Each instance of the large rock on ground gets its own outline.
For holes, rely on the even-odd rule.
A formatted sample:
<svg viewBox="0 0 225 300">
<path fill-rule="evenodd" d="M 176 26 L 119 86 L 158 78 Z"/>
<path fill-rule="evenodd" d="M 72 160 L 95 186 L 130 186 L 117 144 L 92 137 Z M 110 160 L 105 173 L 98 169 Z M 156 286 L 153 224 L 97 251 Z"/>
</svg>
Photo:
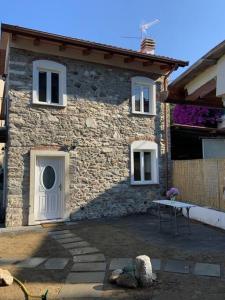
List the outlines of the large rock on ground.
<svg viewBox="0 0 225 300">
<path fill-rule="evenodd" d="M 8 286 L 12 284 L 13 282 L 13 277 L 8 270 L 0 269 L 0 286 Z"/>
<path fill-rule="evenodd" d="M 114 270 L 111 274 L 109 278 L 110 283 L 116 283 L 116 281 L 118 278 L 123 272 L 123 270 L 121 269 L 117 269 L 115 270 Z"/>
<path fill-rule="evenodd" d="M 137 278 L 138 282 L 141 287 L 149 287 L 152 283 L 153 280 L 152 265 L 149 257 L 145 255 L 140 255 L 135 258 L 135 262 L 134 266 L 135 270 L 135 277 Z"/>
<path fill-rule="evenodd" d="M 124 274 L 120 274 L 116 280 L 116 284 L 123 287 L 133 288 L 137 288 L 138 287 L 138 283 L 136 279 L 132 274 L 128 273 L 122 273 Z"/>
</svg>

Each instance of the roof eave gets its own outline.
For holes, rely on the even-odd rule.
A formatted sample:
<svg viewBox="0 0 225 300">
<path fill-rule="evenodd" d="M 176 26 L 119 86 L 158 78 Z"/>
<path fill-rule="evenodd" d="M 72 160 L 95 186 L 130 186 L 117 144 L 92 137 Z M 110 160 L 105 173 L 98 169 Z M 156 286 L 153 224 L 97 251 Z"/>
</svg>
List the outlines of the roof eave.
<svg viewBox="0 0 225 300">
<path fill-rule="evenodd" d="M 215 65 L 220 58 L 225 54 L 225 39 L 224 41 L 220 43 L 204 55 L 191 66 L 183 73 L 179 76 L 169 85 L 169 89 L 176 87 L 178 88 L 182 88 L 192 79 L 198 75 L 209 67 Z"/>
<path fill-rule="evenodd" d="M 170 58 L 165 58 L 160 56 L 147 54 L 139 53 L 137 51 L 126 49 L 116 47 L 102 44 L 68 37 L 49 33 L 21 27 L 2 23 L 1 26 L 1 31 L 10 33 L 15 34 L 22 35 L 34 38 L 39 38 L 48 40 L 54 42 L 58 42 L 74 46 L 90 48 L 101 51 L 114 53 L 116 54 L 128 56 L 145 60 L 154 61 L 160 63 L 171 65 L 172 68 L 175 64 L 180 67 L 184 67 L 188 65 L 189 62 Z"/>
</svg>

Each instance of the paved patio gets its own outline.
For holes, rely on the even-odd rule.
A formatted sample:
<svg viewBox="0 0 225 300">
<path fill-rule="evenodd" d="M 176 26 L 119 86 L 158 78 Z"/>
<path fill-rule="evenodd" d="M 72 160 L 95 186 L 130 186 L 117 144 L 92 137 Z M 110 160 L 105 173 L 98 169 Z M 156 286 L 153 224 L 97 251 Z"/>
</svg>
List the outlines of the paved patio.
<svg viewBox="0 0 225 300">
<path fill-rule="evenodd" d="M 185 227 L 181 227 L 180 236 L 174 236 L 171 228 L 166 225 L 163 232 L 159 232 L 157 218 L 150 215 L 138 215 L 126 217 L 77 222 L 71 225 L 56 226 L 52 229 L 47 228 L 43 229 L 48 235 L 48 239 L 52 239 L 63 249 L 61 257 L 54 257 L 54 251 L 50 257 L 36 257 L 35 255 L 24 260 L 13 258 L 0 258 L 0 267 L 12 266 L 16 269 L 18 274 L 23 274 L 22 270 L 35 270 L 40 272 L 64 271 L 65 277 L 56 299 L 67 299 L 102 298 L 113 299 L 118 294 L 122 295 L 128 291 L 115 288 L 107 283 L 107 279 L 111 270 L 129 265 L 133 265 L 133 260 L 137 254 L 145 254 L 150 255 L 154 271 L 160 276 L 164 274 L 175 274 L 175 276 L 185 276 L 198 280 L 214 278 L 223 282 L 225 279 L 225 260 L 224 256 L 225 242 L 225 232 L 197 223 L 191 223 L 192 234 L 187 234 Z M 127 234 L 127 240 L 132 235 L 134 240 L 141 245 L 140 249 L 136 246 L 124 247 L 122 239 L 118 236 L 121 231 Z M 107 237 L 107 227 L 110 232 L 108 232 L 113 237 L 114 231 L 114 240 Z M 184 225 L 185 219 L 180 216 L 179 221 L 181 225 Z M 114 247 L 121 255 L 114 256 L 113 251 Z M 133 299 L 127 297 L 121 299 Z M 149 254 L 148 250 L 153 254 Z"/>
</svg>

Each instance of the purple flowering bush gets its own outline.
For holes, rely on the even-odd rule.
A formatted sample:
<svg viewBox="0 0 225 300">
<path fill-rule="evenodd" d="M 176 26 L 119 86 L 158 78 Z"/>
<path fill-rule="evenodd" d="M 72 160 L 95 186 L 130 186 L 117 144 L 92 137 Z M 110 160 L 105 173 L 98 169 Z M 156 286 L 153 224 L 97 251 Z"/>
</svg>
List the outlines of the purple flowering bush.
<svg viewBox="0 0 225 300">
<path fill-rule="evenodd" d="M 176 188 L 173 187 L 171 188 L 167 191 L 166 196 L 169 198 L 175 197 L 175 196 L 179 195 L 179 190 Z"/>
<path fill-rule="evenodd" d="M 179 124 L 190 125 L 194 126 L 215 127 L 223 114 L 223 109 L 211 109 L 206 107 L 187 105 L 180 105 L 178 104 L 174 107 L 173 112 L 173 122 Z"/>
</svg>

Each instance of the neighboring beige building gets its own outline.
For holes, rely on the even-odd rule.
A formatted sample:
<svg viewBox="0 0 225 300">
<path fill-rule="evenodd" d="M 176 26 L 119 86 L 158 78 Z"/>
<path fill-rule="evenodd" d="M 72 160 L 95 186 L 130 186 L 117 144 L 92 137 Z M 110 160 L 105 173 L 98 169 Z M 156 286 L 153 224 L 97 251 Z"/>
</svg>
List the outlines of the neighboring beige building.
<svg viewBox="0 0 225 300">
<path fill-rule="evenodd" d="M 117 216 L 146 211 L 153 199 L 161 197 L 167 188 L 170 156 L 168 149 L 169 136 L 168 132 L 169 120 L 169 113 L 167 105 L 160 103 L 161 92 L 165 92 L 167 85 L 167 78 L 172 71 L 187 64 L 186 62 L 152 54 L 154 43 L 150 40 L 143 40 L 141 52 L 129 50 L 9 25 L 2 23 L 2 37 L 0 48 L 6 51 L 4 67 L 6 78 L 4 102 L 7 129 L 5 181 L 6 185 L 5 194 L 6 226 L 28 225 L 72 219 L 93 218 L 108 216 Z"/>
</svg>

